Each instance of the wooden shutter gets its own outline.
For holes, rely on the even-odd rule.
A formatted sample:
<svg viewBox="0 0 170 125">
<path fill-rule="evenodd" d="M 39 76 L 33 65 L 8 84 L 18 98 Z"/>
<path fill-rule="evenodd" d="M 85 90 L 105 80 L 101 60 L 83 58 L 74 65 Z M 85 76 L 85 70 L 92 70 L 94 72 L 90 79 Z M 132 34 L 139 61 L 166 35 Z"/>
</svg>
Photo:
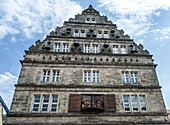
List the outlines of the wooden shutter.
<svg viewBox="0 0 170 125">
<path fill-rule="evenodd" d="M 106 112 L 115 112 L 116 110 L 116 104 L 115 95 L 111 94 L 109 95 L 104 95 L 104 108 Z"/>
<path fill-rule="evenodd" d="M 79 112 L 80 111 L 81 103 L 81 95 L 79 94 L 70 94 L 69 101 L 69 112 Z"/>
</svg>

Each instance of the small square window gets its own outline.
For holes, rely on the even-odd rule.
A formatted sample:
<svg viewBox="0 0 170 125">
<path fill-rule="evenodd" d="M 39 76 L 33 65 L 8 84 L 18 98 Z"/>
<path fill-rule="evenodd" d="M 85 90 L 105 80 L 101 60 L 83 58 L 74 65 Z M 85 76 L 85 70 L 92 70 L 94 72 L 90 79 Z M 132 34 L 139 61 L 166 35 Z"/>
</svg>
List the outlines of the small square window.
<svg viewBox="0 0 170 125">
<path fill-rule="evenodd" d="M 97 20 L 94 18 L 92 18 L 92 22 L 95 22 Z"/>
</svg>

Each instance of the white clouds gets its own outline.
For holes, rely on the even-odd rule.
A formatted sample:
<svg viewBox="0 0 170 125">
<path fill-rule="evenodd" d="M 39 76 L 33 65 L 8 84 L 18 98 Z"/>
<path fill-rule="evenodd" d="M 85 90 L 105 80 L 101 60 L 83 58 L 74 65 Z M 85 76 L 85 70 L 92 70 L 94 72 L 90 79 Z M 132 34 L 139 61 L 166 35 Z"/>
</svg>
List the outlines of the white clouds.
<svg viewBox="0 0 170 125">
<path fill-rule="evenodd" d="M 153 16 L 159 16 L 161 10 L 166 10 L 170 9 L 170 4 L 169 0 L 99 0 L 100 7 L 104 7 L 110 12 L 116 15 L 114 18 L 117 24 L 123 28 L 129 35 L 134 37 L 138 37 L 145 34 L 146 33 L 148 33 L 152 25 Z"/>
<path fill-rule="evenodd" d="M 14 83 L 15 85 L 17 81 L 17 77 L 8 72 L 3 73 L 5 74 L 0 74 L 0 94 L 4 100 L 8 107 L 9 109 L 11 104 L 11 103 L 14 92 Z"/>
<path fill-rule="evenodd" d="M 0 12 L 2 12 L 0 15 L 0 39 L 3 39 L 6 35 L 15 34 L 19 34 L 29 39 L 36 35 L 37 33 L 41 33 L 45 34 L 49 33 L 49 30 L 54 29 L 57 25 L 61 25 L 64 21 L 71 17 L 75 17 L 73 16 L 82 10 L 82 9 L 79 4 L 73 1 L 69 0 L 61 0 L 63 1 L 57 0 L 45 0 L 47 1 L 41 0 L 13 0 L 1 0 L 1 5 Z"/>
</svg>

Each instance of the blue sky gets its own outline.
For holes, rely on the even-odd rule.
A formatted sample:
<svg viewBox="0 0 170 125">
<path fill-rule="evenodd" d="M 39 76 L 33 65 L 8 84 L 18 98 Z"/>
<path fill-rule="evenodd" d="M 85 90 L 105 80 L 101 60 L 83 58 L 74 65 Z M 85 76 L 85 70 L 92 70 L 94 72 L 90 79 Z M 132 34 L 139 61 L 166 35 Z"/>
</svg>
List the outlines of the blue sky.
<svg viewBox="0 0 170 125">
<path fill-rule="evenodd" d="M 133 40 L 137 43 L 142 43 L 147 50 L 152 54 L 156 64 L 158 64 L 157 69 L 157 73 L 160 84 L 163 88 L 162 89 L 165 102 L 167 108 L 170 109 L 170 85 L 169 81 L 170 75 L 170 60 L 169 56 L 170 42 L 170 1 L 168 0 L 0 0 L 1 5 L 0 10 L 0 77 L 0 94 L 9 107 L 10 107 L 11 102 L 14 91 L 14 86 L 17 82 L 17 78 L 19 74 L 21 67 L 19 60 L 23 60 L 24 50 L 28 50 L 29 46 L 35 43 L 35 41 L 39 39 L 42 40 L 53 30 L 58 26 L 62 26 L 63 22 L 73 17 L 91 4 L 93 5 L 93 7 L 99 11 L 101 15 L 105 15 L 117 25 L 119 29 L 123 29 L 126 34 L 130 35 Z"/>
</svg>

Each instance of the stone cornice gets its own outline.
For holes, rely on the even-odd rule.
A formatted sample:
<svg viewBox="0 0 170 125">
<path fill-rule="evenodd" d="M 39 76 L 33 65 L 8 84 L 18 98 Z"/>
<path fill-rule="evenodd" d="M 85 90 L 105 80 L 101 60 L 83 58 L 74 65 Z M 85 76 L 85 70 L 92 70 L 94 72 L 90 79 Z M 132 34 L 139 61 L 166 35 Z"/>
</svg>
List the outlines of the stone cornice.
<svg viewBox="0 0 170 125">
<path fill-rule="evenodd" d="M 163 87 L 159 86 L 150 86 L 134 85 L 89 85 L 73 84 L 42 84 L 26 83 L 21 83 L 19 84 L 15 84 L 16 87 L 31 87 L 29 88 L 34 87 L 32 88 L 37 87 L 45 88 L 43 87 L 47 88 L 45 87 L 54 88 L 101 88 L 105 89 L 103 88 L 119 89 L 160 89 Z"/>
<path fill-rule="evenodd" d="M 78 113 L 77 112 L 75 113 L 35 113 L 31 112 L 23 113 L 17 113 L 19 112 L 15 113 L 11 112 L 8 115 L 7 113 L 7 117 L 64 117 L 62 116 L 69 117 L 73 117 L 78 116 L 76 117 L 89 116 L 96 116 L 96 113 L 89 113 L 91 114 L 84 113 L 80 113 L 82 112 Z M 103 113 L 97 113 L 97 116 L 167 116 L 168 114 L 169 113 L 161 112 L 125 112 L 109 113 L 105 112 Z"/>
</svg>

